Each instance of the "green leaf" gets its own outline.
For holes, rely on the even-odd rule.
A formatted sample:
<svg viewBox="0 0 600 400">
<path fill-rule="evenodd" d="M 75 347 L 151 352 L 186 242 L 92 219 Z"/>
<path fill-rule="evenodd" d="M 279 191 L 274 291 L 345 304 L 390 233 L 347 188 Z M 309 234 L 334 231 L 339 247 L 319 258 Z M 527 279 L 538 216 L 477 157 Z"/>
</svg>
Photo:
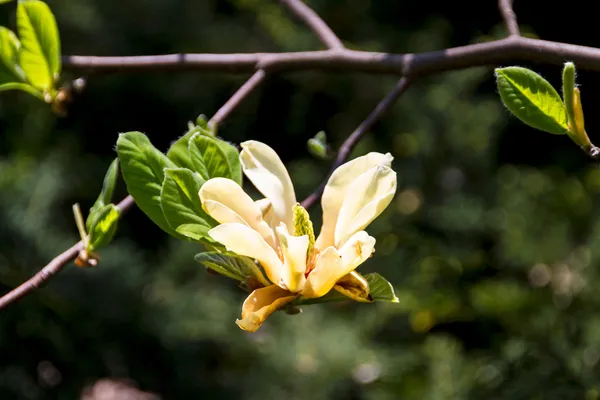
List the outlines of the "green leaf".
<svg viewBox="0 0 600 400">
<path fill-rule="evenodd" d="M 10 30 L 4 27 L 0 27 L 0 87 L 7 83 L 21 83 L 26 82 L 24 74 L 18 63 L 18 55 L 20 44 L 15 34 Z"/>
<path fill-rule="evenodd" d="M 395 294 L 394 289 L 391 283 L 389 282 L 378 273 L 365 274 L 364 277 L 367 281 L 369 285 L 369 293 L 372 298 L 376 301 L 384 301 L 389 302 L 398 303 L 398 299 Z"/>
<path fill-rule="evenodd" d="M 554 134 L 565 134 L 568 130 L 567 115 L 565 107 L 559 95 L 549 82 L 536 73 L 528 69 L 519 67 L 508 67 L 495 69 L 498 89 L 502 100 L 508 109 L 524 123 L 534 128 Z"/>
<path fill-rule="evenodd" d="M 28 93 L 44 101 L 43 94 L 31 85 L 24 83 L 20 83 L 12 82 L 8 83 L 0 84 L 0 91 L 16 90 L 20 90 Z"/>
<path fill-rule="evenodd" d="M 86 221 L 86 227 L 89 232 L 91 221 L 94 214 L 101 208 L 107 204 L 111 203 L 114 190 L 116 183 L 118 171 L 118 158 L 112 162 L 107 171 L 104 178 L 103 185 L 102 189 L 97 199 L 92 207 L 91 206 L 90 212 Z"/>
<path fill-rule="evenodd" d="M 220 144 L 220 140 L 197 133 L 189 139 L 189 151 L 191 160 L 195 171 L 206 180 L 217 177 L 223 177 L 232 179 L 233 174 L 231 169 L 230 162 L 225 152 Z"/>
<path fill-rule="evenodd" d="M 140 132 L 128 132 L 120 135 L 117 141 L 117 151 L 122 172 L 128 191 L 132 196 L 139 207 L 151 220 L 167 233 L 179 238 L 184 237 L 171 228 L 164 215 L 161 206 L 161 190 L 165 177 L 164 168 L 176 168 L 175 164 L 153 146 L 145 135 Z"/>
<path fill-rule="evenodd" d="M 226 157 L 229 164 L 230 174 L 230 178 L 242 186 L 242 171 L 241 164 L 239 158 L 239 152 L 237 148 L 233 145 L 221 139 L 215 138 L 219 146 L 224 153 Z"/>
<path fill-rule="evenodd" d="M 205 181 L 196 173 L 184 168 L 168 168 L 164 170 L 165 176 L 161 191 L 161 205 L 164 216 L 172 229 L 181 234 L 193 240 L 197 240 L 205 238 L 211 239 L 207 233 L 210 229 L 218 224 L 203 211 L 200 199 L 198 193 L 202 185 Z"/>
<path fill-rule="evenodd" d="M 8 3 L 9 2 L 14 1 L 12 0 L 0 0 L 0 4 Z"/>
<path fill-rule="evenodd" d="M 61 73 L 60 48 L 60 40 L 55 18 L 47 4 L 41 1 L 34 0 L 17 3 L 17 23 L 21 44 L 19 55 L 21 67 L 30 83 L 35 87 L 43 91 L 51 91 L 54 87 L 54 81 Z"/>
<path fill-rule="evenodd" d="M 114 204 L 109 204 L 102 207 L 95 213 L 90 225 L 88 251 L 94 251 L 109 244 L 116 232 L 120 211 Z"/>
<path fill-rule="evenodd" d="M 252 276 L 256 277 L 263 284 L 268 285 L 268 282 L 258 267 L 251 258 L 232 254 L 227 254 L 216 252 L 205 252 L 203 253 L 196 254 L 195 259 L 198 262 L 218 273 L 233 279 L 240 281 L 244 281 L 247 277 Z"/>
<path fill-rule="evenodd" d="M 178 166 L 183 168 L 187 168 L 193 170 L 194 167 L 190 157 L 188 146 L 190 138 L 198 131 L 193 128 L 192 129 L 173 143 L 169 149 L 166 156 Z"/>
</svg>

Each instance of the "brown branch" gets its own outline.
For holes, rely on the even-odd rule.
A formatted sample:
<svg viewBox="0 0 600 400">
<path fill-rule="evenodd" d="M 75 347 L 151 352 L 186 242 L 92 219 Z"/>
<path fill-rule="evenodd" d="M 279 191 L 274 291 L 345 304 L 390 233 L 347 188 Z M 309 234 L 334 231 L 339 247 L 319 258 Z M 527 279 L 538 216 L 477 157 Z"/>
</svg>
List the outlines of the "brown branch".
<svg viewBox="0 0 600 400">
<path fill-rule="evenodd" d="M 332 49 L 343 49 L 344 47 L 341 40 L 337 36 L 325 22 L 320 18 L 316 12 L 300 0 L 279 0 L 287 7 L 302 21 L 306 24 L 327 48 Z"/>
<path fill-rule="evenodd" d="M 227 118 L 232 111 L 239 106 L 240 103 L 263 81 L 266 76 L 265 70 L 259 70 L 252 75 L 232 96 L 215 114 L 209 121 L 209 125 L 213 126 L 217 125 Z"/>
<path fill-rule="evenodd" d="M 520 36 L 520 30 L 517 21 L 516 15 L 513 9 L 513 0 L 499 0 L 498 3 L 499 9 L 505 24 L 506 28 L 508 32 L 509 36 Z"/>
<path fill-rule="evenodd" d="M 63 57 L 64 67 L 70 70 L 89 73 L 109 73 L 148 70 L 191 70 L 227 73 L 242 73 L 255 72 L 262 69 L 267 73 L 271 72 L 309 70 L 361 72 L 409 76 L 424 75 L 485 65 L 495 65 L 501 63 L 519 61 L 539 62 L 562 65 L 566 59 L 575 62 L 579 68 L 600 71 L 600 49 L 596 48 L 515 36 L 504 39 L 429 52 L 400 54 L 359 51 L 347 49 L 281 53 L 226 54 L 184 54 L 118 57 L 68 56 Z"/>
<path fill-rule="evenodd" d="M 328 178 L 338 167 L 344 163 L 349 156 L 351 152 L 363 136 L 367 134 L 373 127 L 392 106 L 400 96 L 404 93 L 411 83 L 410 79 L 406 77 L 402 77 L 397 83 L 393 89 L 375 108 L 367 117 L 351 134 L 343 143 L 340 148 L 328 176 L 319 188 L 302 201 L 302 206 L 307 209 L 313 205 L 318 200 L 322 193 Z"/>
</svg>

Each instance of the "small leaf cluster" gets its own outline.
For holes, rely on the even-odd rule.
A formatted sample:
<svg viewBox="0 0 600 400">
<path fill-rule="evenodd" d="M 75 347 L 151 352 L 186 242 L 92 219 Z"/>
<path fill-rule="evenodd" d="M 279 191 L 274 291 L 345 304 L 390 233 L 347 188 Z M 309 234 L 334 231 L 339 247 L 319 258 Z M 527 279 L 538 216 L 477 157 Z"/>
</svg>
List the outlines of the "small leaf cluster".
<svg viewBox="0 0 600 400">
<path fill-rule="evenodd" d="M 268 283 L 252 259 L 226 252 L 224 248 L 209 237 L 208 231 L 219 224 L 203 210 L 198 193 L 203 184 L 209 179 L 221 177 L 230 179 L 242 185 L 242 173 L 238 149 L 233 145 L 218 138 L 203 118 L 199 118 L 196 125 L 190 123 L 188 132 L 173 143 L 165 154 L 154 147 L 146 135 L 140 132 L 132 132 L 122 133 L 117 140 L 117 151 L 127 189 L 141 210 L 157 225 L 164 231 L 175 238 L 201 243 L 212 251 L 198 254 L 195 259 L 208 268 L 222 275 L 244 282 L 250 278 L 258 280 L 261 287 Z"/>
<path fill-rule="evenodd" d="M 19 1 L 16 14 L 18 36 L 8 28 L 0 26 L 0 91 L 11 90 L 21 90 L 49 103 L 54 103 L 59 93 L 57 84 L 61 71 L 61 63 L 60 54 L 61 44 L 55 17 L 46 3 L 38 0 Z"/>
<path fill-rule="evenodd" d="M 520 67 L 497 68 L 495 72 L 498 90 L 502 101 L 512 114 L 531 127 L 553 134 L 566 134 L 579 146 L 589 154 L 595 157 L 600 152 L 590 141 L 585 130 L 579 89 L 575 82 L 575 66 L 571 61 L 564 64 L 562 84 L 563 99 L 550 83 L 534 71 Z"/>
</svg>

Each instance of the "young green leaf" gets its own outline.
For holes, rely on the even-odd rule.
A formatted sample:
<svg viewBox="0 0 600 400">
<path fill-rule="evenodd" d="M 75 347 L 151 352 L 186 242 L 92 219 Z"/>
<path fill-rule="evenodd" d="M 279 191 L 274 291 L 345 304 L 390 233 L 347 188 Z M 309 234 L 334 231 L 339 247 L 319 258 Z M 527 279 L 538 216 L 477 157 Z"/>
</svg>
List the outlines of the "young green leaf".
<svg viewBox="0 0 600 400">
<path fill-rule="evenodd" d="M 19 54 L 20 64 L 29 82 L 35 87 L 43 91 L 53 91 L 55 79 L 59 76 L 61 71 L 60 50 L 60 40 L 58 30 L 54 16 L 46 3 L 36 0 L 19 2 L 17 8 L 17 23 L 21 45 Z"/>
<path fill-rule="evenodd" d="M 498 89 L 502 100 L 508 109 L 524 123 L 534 128 L 554 134 L 565 134 L 568 130 L 567 113 L 564 105 L 559 95 L 549 82 L 536 73 L 528 69 L 519 67 L 508 67 L 495 69 Z"/>
<path fill-rule="evenodd" d="M 195 129 L 192 129 L 184 135 L 178 139 L 172 144 L 167 153 L 167 157 L 172 161 L 178 166 L 183 168 L 194 169 L 193 164 L 191 160 L 188 147 L 190 138 L 197 132 Z"/>
<path fill-rule="evenodd" d="M 164 168 L 176 168 L 175 164 L 153 146 L 145 135 L 140 132 L 128 132 L 120 135 L 117 141 L 117 151 L 122 172 L 128 191 L 132 196 L 139 207 L 151 220 L 167 233 L 179 238 L 184 237 L 171 228 L 164 216 L 161 206 L 161 189 L 165 177 Z"/>
<path fill-rule="evenodd" d="M 26 82 L 24 75 L 18 64 L 18 55 L 20 44 L 15 34 L 9 29 L 0 26 L 0 85 L 8 83 L 21 83 Z"/>
<path fill-rule="evenodd" d="M 90 228 L 90 224 L 94 214 L 101 208 L 107 204 L 111 203 L 114 190 L 116 183 L 118 172 L 118 158 L 112 162 L 107 171 L 104 178 L 103 185 L 102 189 L 97 199 L 94 204 L 90 209 L 90 212 L 86 221 L 86 227 L 89 232 Z"/>
<path fill-rule="evenodd" d="M 372 273 L 364 275 L 364 277 L 367 281 L 369 285 L 369 293 L 373 300 L 378 301 L 383 301 L 397 303 L 399 301 L 395 294 L 394 289 L 390 282 L 389 282 L 378 273 Z"/>
<path fill-rule="evenodd" d="M 241 164 L 239 158 L 239 152 L 237 148 L 233 145 L 221 139 L 216 138 L 213 140 L 216 140 L 218 145 L 225 154 L 229 165 L 230 173 L 231 174 L 229 178 L 242 185 L 242 171 Z"/>
<path fill-rule="evenodd" d="M 92 252 L 109 244 L 116 232 L 120 211 L 114 204 L 109 204 L 98 209 L 93 218 L 90 225 L 89 234 L 88 251 Z"/>
<path fill-rule="evenodd" d="M 196 173 L 184 168 L 168 168 L 164 170 L 165 176 L 162 186 L 160 199 L 164 217 L 172 229 L 181 234 L 193 240 L 198 240 L 206 238 L 210 238 L 206 232 L 218 224 L 204 212 L 198 193 L 202 185 L 205 181 Z"/>
<path fill-rule="evenodd" d="M 256 277 L 264 286 L 271 284 L 266 279 L 263 274 L 253 260 L 247 257 L 231 254 L 226 254 L 218 252 L 205 252 L 197 254 L 196 253 L 195 260 L 210 269 L 220 274 L 239 281 L 243 281 L 250 276 Z"/>
<path fill-rule="evenodd" d="M 206 136 L 200 133 L 196 133 L 189 141 L 189 147 L 190 157 L 196 172 L 206 180 L 217 177 L 223 177 L 232 179 L 233 176 L 229 160 L 225 152 L 221 146 L 218 139 Z"/>
</svg>

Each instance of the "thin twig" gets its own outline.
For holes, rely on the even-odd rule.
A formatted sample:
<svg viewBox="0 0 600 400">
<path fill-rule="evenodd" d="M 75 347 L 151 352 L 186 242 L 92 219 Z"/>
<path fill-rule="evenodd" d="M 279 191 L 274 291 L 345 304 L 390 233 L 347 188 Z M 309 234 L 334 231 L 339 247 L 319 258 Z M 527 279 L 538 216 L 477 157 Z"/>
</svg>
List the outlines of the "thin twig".
<svg viewBox="0 0 600 400">
<path fill-rule="evenodd" d="M 485 65 L 495 65 L 506 62 L 522 61 L 539 62 L 561 65 L 567 60 L 571 60 L 581 69 L 600 71 L 600 49 L 596 48 L 515 36 L 503 39 L 429 52 L 410 54 L 398 54 L 360 51 L 345 49 L 299 52 L 274 53 L 230 54 L 184 54 L 118 57 L 68 56 L 62 57 L 65 68 L 74 71 L 90 73 L 109 73 L 146 70 L 187 70 L 208 71 L 224 73 L 248 73 L 262 69 L 268 72 L 311 70 L 364 72 L 382 74 L 393 74 L 407 76 L 424 75 Z"/>
<path fill-rule="evenodd" d="M 517 22 L 517 18 L 515 13 L 513 9 L 513 0 L 499 0 L 498 3 L 499 9 L 505 24 L 507 30 L 510 36 L 520 36 L 520 30 Z"/>
<path fill-rule="evenodd" d="M 78 256 L 80 252 L 84 249 L 84 245 L 83 241 L 79 241 L 70 248 L 59 255 L 29 279 L 0 298 L 0 310 L 1 310 L 38 288 L 44 283 L 60 271 Z M 134 203 L 132 196 L 126 196 L 117 206 L 121 211 L 122 216 Z"/>
<path fill-rule="evenodd" d="M 302 21 L 306 24 L 327 48 L 332 49 L 343 49 L 344 47 L 342 42 L 326 23 L 322 20 L 318 14 L 308 6 L 300 0 L 279 0 L 287 7 Z"/>
<path fill-rule="evenodd" d="M 328 176 L 319 188 L 302 201 L 302 206 L 308 209 L 318 200 L 322 193 L 328 178 L 337 168 L 345 162 L 354 148 L 363 136 L 367 134 L 373 127 L 392 106 L 400 96 L 404 93 L 411 83 L 410 79 L 402 76 L 393 89 L 375 108 L 367 117 L 351 134 L 341 145 Z"/>
<path fill-rule="evenodd" d="M 263 81 L 266 76 L 265 70 L 259 70 L 250 77 L 214 115 L 209 121 L 209 125 L 213 126 L 217 125 L 227 118 L 232 111 L 239 106 L 240 103 Z"/>
</svg>

